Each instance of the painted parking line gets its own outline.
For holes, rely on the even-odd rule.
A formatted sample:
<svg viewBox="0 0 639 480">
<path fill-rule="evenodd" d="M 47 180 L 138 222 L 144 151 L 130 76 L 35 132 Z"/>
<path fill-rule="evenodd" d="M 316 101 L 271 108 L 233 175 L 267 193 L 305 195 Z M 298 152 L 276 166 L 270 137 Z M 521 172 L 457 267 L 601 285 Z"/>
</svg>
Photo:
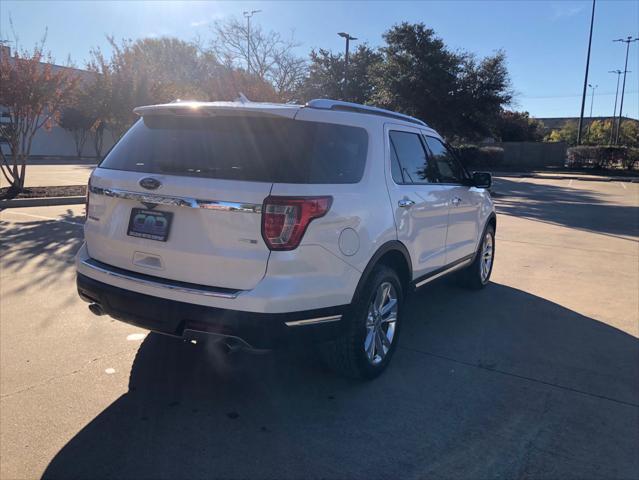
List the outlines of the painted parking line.
<svg viewBox="0 0 639 480">
<path fill-rule="evenodd" d="M 626 184 L 625 186 L 624 182 L 617 182 L 624 188 L 622 189 L 627 189 Z"/>
<path fill-rule="evenodd" d="M 7 210 L 5 210 L 1 213 L 6 214 L 20 215 L 28 217 L 33 218 L 44 220 L 52 220 L 57 221 L 68 224 L 79 226 L 83 226 L 83 223 L 57 218 L 30 214 L 22 212 L 18 212 Z"/>
<path fill-rule="evenodd" d="M 568 186 L 570 186 L 568 187 L 572 186 L 574 179 L 570 179 L 569 182 Z"/>
</svg>

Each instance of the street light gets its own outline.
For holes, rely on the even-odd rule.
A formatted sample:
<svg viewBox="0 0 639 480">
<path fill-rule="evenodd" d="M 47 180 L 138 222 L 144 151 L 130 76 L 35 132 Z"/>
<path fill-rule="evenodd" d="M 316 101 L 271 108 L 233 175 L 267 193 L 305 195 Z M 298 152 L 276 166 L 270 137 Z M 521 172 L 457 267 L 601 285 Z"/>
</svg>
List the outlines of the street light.
<svg viewBox="0 0 639 480">
<path fill-rule="evenodd" d="M 619 89 L 620 75 L 627 72 L 623 72 L 618 69 L 613 71 L 609 71 L 608 73 L 613 73 L 617 75 L 617 79 L 615 99 L 612 120 L 610 130 L 610 135 L 609 144 L 611 145 L 613 141 L 614 134 L 616 122 L 616 109 L 618 97 Z"/>
<path fill-rule="evenodd" d="M 352 37 L 349 33 L 343 32 L 339 32 L 338 35 L 343 38 L 345 38 L 346 43 L 345 48 L 345 61 L 344 76 L 344 80 L 343 95 L 345 100 L 348 100 L 348 73 L 349 51 L 349 44 L 351 40 L 357 40 L 357 37 Z"/>
<path fill-rule="evenodd" d="M 251 50 L 250 37 L 250 20 L 253 15 L 257 13 L 261 12 L 261 10 L 252 10 L 250 11 L 244 11 L 243 14 L 247 21 L 247 73 L 251 74 L 250 73 L 251 67 L 250 48 Z"/>
<path fill-rule="evenodd" d="M 617 144 L 619 140 L 620 126 L 622 119 L 622 114 L 624 98 L 627 68 L 628 61 L 629 45 L 635 41 L 639 41 L 639 37 L 633 39 L 630 34 L 626 39 L 617 39 L 612 42 L 622 42 L 627 44 L 626 51 L 624 71 L 624 76 L 623 81 L 619 115 L 619 119 L 617 125 L 615 140 L 615 144 Z"/>
<path fill-rule="evenodd" d="M 587 57 L 583 89 L 579 124 L 578 127 L 577 141 L 577 145 L 581 145 L 581 138 L 583 119 L 586 98 L 588 79 L 590 56 L 595 12 L 595 0 L 593 0 L 592 5 L 592 9 L 590 27 L 588 46 Z"/>
<path fill-rule="evenodd" d="M 596 85 L 588 84 L 588 87 L 592 89 L 591 104 L 590 109 L 589 122 L 587 130 L 587 135 L 589 136 L 590 131 L 593 120 L 592 115 L 594 101 L 594 97 L 596 88 L 598 88 L 598 84 Z"/>
</svg>

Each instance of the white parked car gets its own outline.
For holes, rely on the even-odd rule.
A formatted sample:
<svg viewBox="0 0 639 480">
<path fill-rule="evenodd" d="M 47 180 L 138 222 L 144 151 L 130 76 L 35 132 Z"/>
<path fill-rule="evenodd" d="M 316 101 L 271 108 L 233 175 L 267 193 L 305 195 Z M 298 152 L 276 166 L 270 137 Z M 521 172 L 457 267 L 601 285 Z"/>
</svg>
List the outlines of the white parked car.
<svg viewBox="0 0 639 480">
<path fill-rule="evenodd" d="M 490 173 L 468 173 L 439 135 L 420 120 L 377 108 L 330 100 L 314 100 L 305 105 L 218 102 L 210 103 L 189 102 L 139 107 L 134 111 L 141 117 L 93 172 L 89 184 L 84 244 L 77 255 L 77 288 L 92 310 L 141 327 L 190 340 L 217 339 L 232 347 L 270 349 L 290 342 L 317 341 L 327 362 L 349 376 L 374 378 L 390 363 L 403 322 L 403 300 L 409 291 L 456 270 L 470 287 L 481 288 L 489 281 L 494 257 L 496 217 L 489 193 Z"/>
</svg>

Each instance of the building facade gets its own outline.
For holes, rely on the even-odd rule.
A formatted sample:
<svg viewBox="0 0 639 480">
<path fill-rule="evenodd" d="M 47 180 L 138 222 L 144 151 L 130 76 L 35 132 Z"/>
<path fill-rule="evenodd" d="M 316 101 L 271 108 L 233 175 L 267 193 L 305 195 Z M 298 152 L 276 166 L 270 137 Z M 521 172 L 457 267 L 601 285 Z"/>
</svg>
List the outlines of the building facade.
<svg viewBox="0 0 639 480">
<path fill-rule="evenodd" d="M 54 119 L 50 119 L 36 133 L 33 139 L 30 154 L 35 157 L 77 157 L 73 133 L 61 127 Z M 71 67 L 52 64 L 52 71 L 67 70 L 69 74 L 80 78 L 80 82 L 88 82 L 93 80 L 95 73 Z M 90 137 L 88 137 L 81 152 L 81 157 L 96 157 L 96 152 Z M 104 142 L 102 150 L 102 154 L 110 149 L 114 142 L 113 134 L 107 129 L 104 133 Z M 6 106 L 0 105 L 0 122 L 8 122 L 8 110 Z M 12 59 L 10 47 L 0 44 L 0 58 L 5 55 Z M 0 136 L 0 147 L 5 154 L 9 154 L 8 146 L 5 140 Z"/>
</svg>

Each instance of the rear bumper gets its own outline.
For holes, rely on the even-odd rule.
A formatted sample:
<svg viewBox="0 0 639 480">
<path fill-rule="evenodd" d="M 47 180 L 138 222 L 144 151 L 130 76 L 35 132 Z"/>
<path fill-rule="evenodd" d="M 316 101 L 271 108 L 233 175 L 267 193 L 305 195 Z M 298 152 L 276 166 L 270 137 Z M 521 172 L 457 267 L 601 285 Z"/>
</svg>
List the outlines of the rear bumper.
<svg viewBox="0 0 639 480">
<path fill-rule="evenodd" d="M 107 284 L 78 273 L 77 278 L 77 287 L 80 297 L 87 302 L 98 304 L 105 313 L 118 320 L 160 333 L 187 338 L 206 334 L 216 337 L 234 337 L 257 349 L 269 349 L 302 342 L 312 343 L 324 341 L 339 336 L 343 331 L 345 322 L 341 318 L 347 313 L 348 305 L 287 313 L 260 313 L 239 311 L 193 304 L 144 294 Z"/>
</svg>

